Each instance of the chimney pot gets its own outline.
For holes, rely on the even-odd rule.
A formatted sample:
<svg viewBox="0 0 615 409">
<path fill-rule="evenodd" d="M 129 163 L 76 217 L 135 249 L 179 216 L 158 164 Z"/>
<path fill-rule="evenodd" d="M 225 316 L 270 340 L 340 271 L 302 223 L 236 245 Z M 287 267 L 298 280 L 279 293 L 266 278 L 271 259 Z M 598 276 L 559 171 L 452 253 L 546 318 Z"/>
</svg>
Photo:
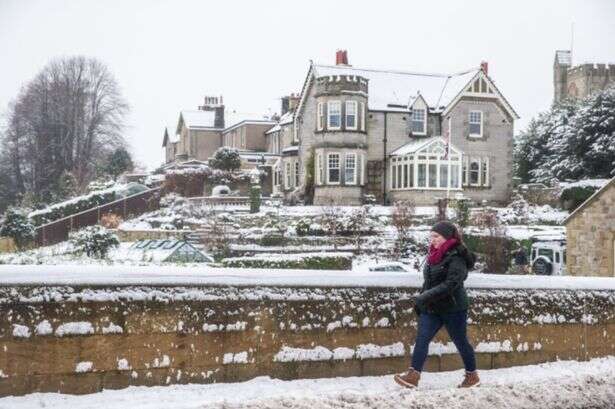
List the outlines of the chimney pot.
<svg viewBox="0 0 615 409">
<path fill-rule="evenodd" d="M 482 71 L 487 75 L 488 75 L 488 62 L 486 61 L 482 61 L 480 65 Z"/>
<path fill-rule="evenodd" d="M 348 65 L 348 61 L 347 50 L 337 50 L 336 53 L 336 65 Z"/>
</svg>

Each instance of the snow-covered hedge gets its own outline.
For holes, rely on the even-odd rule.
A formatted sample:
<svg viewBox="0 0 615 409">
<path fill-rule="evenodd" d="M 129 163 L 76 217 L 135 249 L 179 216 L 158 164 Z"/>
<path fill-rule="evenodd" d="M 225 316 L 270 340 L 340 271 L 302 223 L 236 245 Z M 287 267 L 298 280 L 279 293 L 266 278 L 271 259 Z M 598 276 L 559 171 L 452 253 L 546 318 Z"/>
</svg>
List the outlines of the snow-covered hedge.
<svg viewBox="0 0 615 409">
<path fill-rule="evenodd" d="M 116 192 L 119 187 L 113 187 L 108 189 L 97 191 L 84 195 L 73 198 L 69 200 L 52 205 L 42 209 L 31 212 L 28 216 L 34 225 L 38 226 L 44 224 L 99 206 L 116 200 Z"/>
<path fill-rule="evenodd" d="M 70 240 L 76 250 L 85 253 L 88 257 L 105 258 L 111 248 L 119 246 L 119 240 L 116 235 L 109 232 L 103 227 L 97 225 L 87 227 L 72 234 Z"/>
<path fill-rule="evenodd" d="M 284 255 L 276 254 L 265 254 L 248 257 L 227 258 L 222 260 L 223 267 L 252 268 L 300 269 L 325 270 L 350 270 L 352 266 L 352 253 L 301 253 Z"/>
<path fill-rule="evenodd" d="M 240 183 L 249 183 L 255 171 L 253 169 L 249 170 L 234 170 L 234 171 L 215 169 L 205 165 L 192 168 L 167 170 L 164 185 L 167 192 L 173 192 L 186 197 L 204 196 L 205 185 L 227 185 L 232 187 Z M 261 181 L 265 173 L 258 170 Z"/>
</svg>

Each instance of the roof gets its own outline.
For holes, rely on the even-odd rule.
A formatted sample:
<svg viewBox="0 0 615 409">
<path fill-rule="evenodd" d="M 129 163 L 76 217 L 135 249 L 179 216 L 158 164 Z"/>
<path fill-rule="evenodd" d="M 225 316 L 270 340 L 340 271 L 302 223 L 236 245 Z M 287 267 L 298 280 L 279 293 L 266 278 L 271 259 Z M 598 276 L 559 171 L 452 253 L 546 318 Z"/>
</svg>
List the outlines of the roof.
<svg viewBox="0 0 615 409">
<path fill-rule="evenodd" d="M 294 111 L 290 111 L 281 116 L 277 123 L 270 129 L 265 133 L 268 134 L 281 130 L 282 126 L 290 124 L 292 124 L 294 120 Z"/>
<path fill-rule="evenodd" d="M 422 73 L 388 70 L 364 69 L 347 66 L 313 65 L 315 77 L 332 76 L 360 76 L 367 79 L 369 92 L 368 105 L 368 110 L 385 111 L 407 111 L 407 107 L 419 93 L 433 110 L 447 106 L 471 79 L 479 72 L 481 68 L 473 68 L 462 72 L 450 74 Z"/>
<path fill-rule="evenodd" d="M 611 187 L 615 186 L 615 177 L 610 180 L 610 181 L 597 191 L 578 207 L 564 220 L 564 224 L 566 224 L 574 217 L 579 214 L 587 207 L 601 196 L 605 192 Z"/>
<path fill-rule="evenodd" d="M 207 128 L 218 129 L 214 127 L 215 115 L 215 111 L 193 110 L 182 110 L 180 113 L 181 118 L 183 118 L 184 123 L 187 128 Z"/>
<path fill-rule="evenodd" d="M 556 50 L 556 62 L 560 65 L 571 65 L 572 61 L 571 52 L 570 50 Z"/>
<path fill-rule="evenodd" d="M 140 240 L 131 245 L 127 254 L 128 258 L 142 259 L 146 257 L 152 261 L 159 262 L 167 261 L 168 258 L 181 248 L 183 253 L 193 253 L 199 258 L 209 258 L 206 256 L 188 242 L 182 240 L 172 239 L 168 239 L 152 240 L 146 239 L 144 240 Z"/>
<path fill-rule="evenodd" d="M 393 156 L 402 156 L 415 153 L 420 150 L 437 141 L 439 141 L 446 145 L 446 140 L 441 136 L 431 136 L 433 137 L 422 138 L 411 141 L 394 150 L 390 155 Z M 460 152 L 455 147 L 451 144 L 451 151 Z"/>
<path fill-rule="evenodd" d="M 275 124 L 275 121 L 267 120 L 242 120 L 239 122 L 235 123 L 235 124 L 224 129 L 223 133 L 226 133 L 231 131 L 241 126 L 246 125 L 259 125 L 270 126 Z"/>
</svg>

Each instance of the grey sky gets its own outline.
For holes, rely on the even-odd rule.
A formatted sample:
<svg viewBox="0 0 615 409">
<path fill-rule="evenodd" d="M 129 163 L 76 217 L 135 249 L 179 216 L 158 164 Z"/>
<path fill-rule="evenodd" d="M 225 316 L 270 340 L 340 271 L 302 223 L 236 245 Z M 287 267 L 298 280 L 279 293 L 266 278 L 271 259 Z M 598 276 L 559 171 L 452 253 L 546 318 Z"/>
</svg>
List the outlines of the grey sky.
<svg viewBox="0 0 615 409">
<path fill-rule="evenodd" d="M 490 74 L 522 118 L 516 125 L 516 131 L 523 128 L 536 113 L 549 107 L 552 96 L 552 67 L 554 51 L 570 47 L 570 24 L 575 23 L 574 61 L 615 62 L 615 0 L 554 1 L 537 0 L 493 1 L 308 1 L 182 1 L 142 0 L 106 1 L 0 0 L 0 112 L 4 111 L 21 86 L 35 75 L 49 59 L 59 56 L 81 54 L 98 58 L 112 68 L 132 108 L 126 136 L 137 159 L 152 169 L 164 160 L 161 144 L 164 125 L 176 125 L 179 109 L 196 109 L 205 94 L 223 95 L 227 109 L 256 114 L 279 111 L 279 96 L 300 90 L 311 59 L 319 63 L 333 64 L 335 49 L 348 49 L 349 63 L 355 66 L 431 72 L 453 72 L 478 65 L 483 58 L 489 62 Z"/>
</svg>

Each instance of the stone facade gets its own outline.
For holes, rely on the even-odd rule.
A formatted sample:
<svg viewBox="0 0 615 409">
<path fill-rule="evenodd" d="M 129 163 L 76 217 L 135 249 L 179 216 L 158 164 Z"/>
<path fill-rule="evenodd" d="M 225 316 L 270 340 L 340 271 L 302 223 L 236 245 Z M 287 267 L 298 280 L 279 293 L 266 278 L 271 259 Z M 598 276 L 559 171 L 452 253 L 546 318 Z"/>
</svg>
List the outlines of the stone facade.
<svg viewBox="0 0 615 409">
<path fill-rule="evenodd" d="M 518 117 L 489 77 L 486 62 L 478 69 L 451 75 L 421 74 L 353 68 L 346 63 L 333 66 L 311 65 L 292 124 L 285 128 L 292 133 L 292 140 L 284 142 L 296 147 L 297 156 L 290 155 L 280 167 L 282 190 L 288 194 L 298 189 L 305 191 L 313 185 L 314 204 L 361 204 L 368 193 L 383 203 L 409 199 L 420 205 L 434 204 L 438 198 L 459 193 L 477 202 L 508 202 L 512 189 L 512 149 L 514 122 Z M 441 172 L 438 164 L 437 174 L 441 181 L 434 183 L 435 173 L 423 186 L 424 170 L 418 162 L 420 153 L 405 155 L 419 179 L 403 186 L 394 186 L 392 158 L 409 145 L 427 141 L 440 145 L 448 143 L 450 134 L 450 146 L 458 152 L 455 165 Z M 464 177 L 459 186 L 446 188 L 443 183 L 448 176 L 447 186 Z M 443 151 L 436 156 L 441 160 L 447 157 Z M 309 173 L 314 175 L 313 182 L 305 178 Z M 424 129 L 416 128 L 422 120 Z M 480 134 L 469 134 L 478 128 Z M 287 180 L 297 181 L 289 186 Z"/>
<path fill-rule="evenodd" d="M 131 285 L 86 287 L 73 283 L 69 286 L 21 285 L 0 287 L 0 305 L 10 313 L 0 315 L 0 396 L 45 392 L 81 394 L 133 386 L 160 386 L 174 384 L 232 382 L 244 381 L 259 376 L 272 376 L 283 379 L 386 375 L 407 369 L 416 332 L 417 318 L 413 311 L 412 299 L 419 289 L 411 287 L 329 287 L 171 286 Z M 508 290 L 469 289 L 472 302 L 469 312 L 469 337 L 477 352 L 477 366 L 486 369 L 534 364 L 562 359 L 582 360 L 615 354 L 615 298 L 612 290 L 512 289 Z M 462 368 L 462 363 L 446 333 L 442 329 L 434 340 L 442 351 L 428 356 L 425 371 L 448 371 Z M 345 353 L 343 358 L 335 354 L 309 359 L 309 353 L 316 347 Z M 283 353 L 289 348 L 302 348 L 307 358 Z"/>
<path fill-rule="evenodd" d="M 593 275 L 611 277 L 615 277 L 615 177 L 605 186 L 572 213 L 566 221 L 567 245 L 567 258 L 566 267 L 569 275 Z"/>
<path fill-rule="evenodd" d="M 602 90 L 615 83 L 615 64 L 596 64 L 588 63 L 575 66 L 572 66 L 571 51 L 567 50 L 558 50 L 556 52 L 553 69 L 554 73 L 554 102 L 558 102 L 565 99 L 581 99 L 586 97 L 597 91 Z"/>
</svg>

